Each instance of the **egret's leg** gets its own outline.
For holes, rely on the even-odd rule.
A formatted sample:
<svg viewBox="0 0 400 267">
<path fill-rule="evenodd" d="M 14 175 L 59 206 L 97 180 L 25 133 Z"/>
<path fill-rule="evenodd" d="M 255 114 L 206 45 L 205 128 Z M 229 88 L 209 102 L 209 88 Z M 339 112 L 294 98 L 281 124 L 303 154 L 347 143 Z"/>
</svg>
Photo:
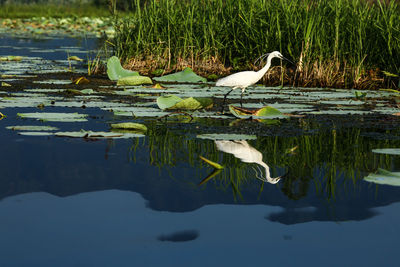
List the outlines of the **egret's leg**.
<svg viewBox="0 0 400 267">
<path fill-rule="evenodd" d="M 243 95 L 243 91 L 242 91 L 240 101 L 240 105 L 242 109 L 242 101 Z"/>
<path fill-rule="evenodd" d="M 232 92 L 234 88 L 232 88 L 224 97 L 222 107 L 221 112 L 222 114 L 224 110 L 224 106 L 226 101 L 227 96 Z"/>
</svg>

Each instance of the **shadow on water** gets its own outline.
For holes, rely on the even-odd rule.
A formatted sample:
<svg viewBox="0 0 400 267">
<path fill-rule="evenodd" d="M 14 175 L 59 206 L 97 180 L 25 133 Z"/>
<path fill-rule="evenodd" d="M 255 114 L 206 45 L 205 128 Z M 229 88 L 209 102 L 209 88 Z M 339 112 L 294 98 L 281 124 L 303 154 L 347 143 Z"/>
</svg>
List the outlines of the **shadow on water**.
<svg viewBox="0 0 400 267">
<path fill-rule="evenodd" d="M 199 235 L 198 231 L 194 230 L 187 230 L 183 231 L 175 232 L 174 233 L 166 235 L 160 235 L 158 238 L 159 241 L 181 242 L 185 242 L 190 241 L 197 239 Z"/>
</svg>

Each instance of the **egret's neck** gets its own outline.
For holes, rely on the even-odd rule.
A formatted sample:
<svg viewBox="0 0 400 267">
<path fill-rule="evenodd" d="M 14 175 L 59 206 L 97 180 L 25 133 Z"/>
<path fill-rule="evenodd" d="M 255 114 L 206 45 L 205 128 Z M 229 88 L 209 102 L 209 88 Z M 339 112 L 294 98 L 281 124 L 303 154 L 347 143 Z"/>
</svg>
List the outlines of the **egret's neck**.
<svg viewBox="0 0 400 267">
<path fill-rule="evenodd" d="M 261 69 L 262 70 L 257 71 L 257 73 L 259 77 L 260 80 L 265 74 L 267 72 L 271 65 L 272 56 L 268 56 L 266 65 Z"/>
<path fill-rule="evenodd" d="M 265 178 L 269 181 L 271 181 L 270 173 L 270 169 L 268 165 L 262 161 L 260 161 L 256 163 L 262 166 L 265 168 Z"/>
</svg>

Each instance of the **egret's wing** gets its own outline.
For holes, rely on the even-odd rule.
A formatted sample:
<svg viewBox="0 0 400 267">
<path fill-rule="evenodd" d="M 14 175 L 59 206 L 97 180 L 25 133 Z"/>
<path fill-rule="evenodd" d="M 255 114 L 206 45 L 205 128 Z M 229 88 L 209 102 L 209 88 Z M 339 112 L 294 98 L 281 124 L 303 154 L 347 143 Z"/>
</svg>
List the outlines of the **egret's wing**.
<svg viewBox="0 0 400 267">
<path fill-rule="evenodd" d="M 253 81 L 254 81 L 256 73 L 253 71 L 242 71 L 244 72 L 239 72 L 220 79 L 216 82 L 216 86 L 238 87 L 243 88 L 241 87 L 246 87 L 254 83 Z"/>
<path fill-rule="evenodd" d="M 236 141 L 229 141 L 222 140 L 218 141 L 215 141 L 218 150 L 219 150 L 223 152 L 232 154 L 243 162 L 248 163 L 258 162 L 262 160 L 262 156 L 261 152 L 260 152 L 251 146 L 245 141 L 244 140 Z"/>
</svg>

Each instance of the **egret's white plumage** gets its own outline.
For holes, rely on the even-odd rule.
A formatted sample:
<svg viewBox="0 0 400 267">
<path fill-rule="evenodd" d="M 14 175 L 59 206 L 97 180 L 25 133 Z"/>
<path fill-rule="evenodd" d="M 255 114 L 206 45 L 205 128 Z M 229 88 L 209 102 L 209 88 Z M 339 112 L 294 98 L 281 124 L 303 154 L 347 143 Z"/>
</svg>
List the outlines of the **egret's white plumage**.
<svg viewBox="0 0 400 267">
<path fill-rule="evenodd" d="M 242 96 L 246 88 L 258 82 L 265 74 L 271 66 L 271 60 L 276 57 L 282 59 L 286 59 L 278 50 L 273 52 L 262 56 L 259 58 L 263 58 L 268 55 L 266 65 L 262 69 L 258 71 L 245 71 L 236 73 L 220 79 L 216 81 L 216 86 L 220 86 L 233 87 L 224 97 L 223 106 L 227 96 L 232 90 L 239 88 L 242 90 L 241 100 L 242 100 Z"/>
<path fill-rule="evenodd" d="M 282 177 L 270 177 L 270 171 L 269 167 L 266 163 L 262 161 L 262 153 L 251 146 L 244 140 L 235 141 L 215 140 L 215 142 L 217 149 L 223 152 L 232 154 L 243 162 L 248 163 L 255 163 L 261 165 L 265 170 L 265 177 L 257 177 L 257 178 L 272 184 L 276 184 Z"/>
</svg>

